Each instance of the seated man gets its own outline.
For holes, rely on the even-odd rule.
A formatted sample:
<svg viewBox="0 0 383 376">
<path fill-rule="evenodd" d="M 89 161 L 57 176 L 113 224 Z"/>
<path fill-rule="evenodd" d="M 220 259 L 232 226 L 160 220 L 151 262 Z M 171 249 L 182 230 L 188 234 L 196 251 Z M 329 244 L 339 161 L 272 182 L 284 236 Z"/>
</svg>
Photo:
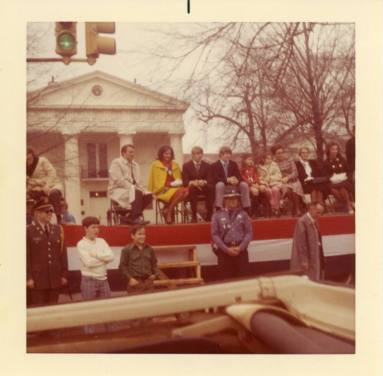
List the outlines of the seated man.
<svg viewBox="0 0 383 376">
<path fill-rule="evenodd" d="M 212 218 L 212 223 L 211 230 L 213 250 L 217 256 L 220 275 L 222 279 L 245 276 L 249 274 L 248 246 L 253 237 L 252 225 L 248 214 L 241 208 L 239 200 L 240 194 L 236 191 L 235 187 L 225 187 L 224 198 L 224 209 L 219 211 L 215 212 Z"/>
<path fill-rule="evenodd" d="M 203 156 L 203 148 L 196 146 L 191 149 L 191 155 L 192 159 L 184 164 L 182 170 L 182 178 L 184 187 L 189 187 L 189 196 L 192 213 L 192 221 L 197 223 L 197 198 L 200 194 L 206 197 L 206 209 L 207 211 L 206 220 L 210 221 L 211 219 L 213 203 L 214 191 L 211 181 L 210 172 L 210 165 L 206 162 L 202 160 Z"/>
<path fill-rule="evenodd" d="M 27 151 L 26 165 L 27 169 L 27 194 L 29 198 L 37 201 L 42 198 L 42 194 L 48 196 L 50 202 L 53 206 L 57 220 L 57 224 L 61 222 L 61 205 L 60 201 L 62 197 L 63 187 L 57 176 L 55 168 L 52 165 L 47 158 L 41 156 L 37 156 L 32 148 L 28 148 Z"/>
<path fill-rule="evenodd" d="M 221 209 L 223 205 L 223 198 L 225 186 L 230 185 L 235 186 L 239 191 L 241 198 L 242 207 L 244 208 L 246 212 L 250 212 L 251 202 L 250 203 L 249 187 L 242 177 L 238 166 L 236 162 L 231 160 L 232 152 L 230 148 L 226 146 L 222 146 L 219 151 L 219 160 L 211 165 L 211 169 L 212 181 L 215 188 L 215 206 L 219 209 Z"/>
<path fill-rule="evenodd" d="M 152 194 L 145 191 L 140 182 L 140 171 L 138 163 L 134 161 L 134 153 L 135 149 L 133 145 L 128 144 L 121 147 L 121 157 L 117 158 L 112 161 L 109 173 L 109 177 L 108 194 L 111 199 L 119 204 L 123 208 L 130 209 L 130 212 L 124 220 L 128 224 L 140 224 L 144 223 L 143 214 L 143 210 L 152 202 Z"/>
</svg>

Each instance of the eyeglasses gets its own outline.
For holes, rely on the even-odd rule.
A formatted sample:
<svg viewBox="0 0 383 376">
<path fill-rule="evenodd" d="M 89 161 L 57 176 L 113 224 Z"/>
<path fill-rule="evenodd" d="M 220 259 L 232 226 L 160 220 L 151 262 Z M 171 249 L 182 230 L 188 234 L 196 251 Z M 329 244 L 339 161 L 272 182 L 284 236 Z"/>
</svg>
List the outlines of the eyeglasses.
<svg viewBox="0 0 383 376">
<path fill-rule="evenodd" d="M 43 211 L 48 214 L 48 213 L 52 213 L 55 211 L 51 209 L 48 209 Z"/>
</svg>

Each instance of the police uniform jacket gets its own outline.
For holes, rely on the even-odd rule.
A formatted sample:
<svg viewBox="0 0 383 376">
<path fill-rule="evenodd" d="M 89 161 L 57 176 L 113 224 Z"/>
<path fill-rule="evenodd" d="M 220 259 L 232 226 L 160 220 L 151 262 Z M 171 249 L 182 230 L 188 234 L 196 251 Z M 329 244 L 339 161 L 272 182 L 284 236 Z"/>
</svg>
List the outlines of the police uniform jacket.
<svg viewBox="0 0 383 376">
<path fill-rule="evenodd" d="M 217 251 L 222 250 L 220 251 L 226 252 L 231 246 L 239 246 L 241 251 L 245 251 L 253 237 L 253 233 L 251 221 L 247 213 L 242 209 L 235 209 L 233 210 L 223 209 L 214 213 L 212 220 L 211 234 L 212 234 L 213 249 Z"/>
<path fill-rule="evenodd" d="M 58 225 L 49 224 L 49 236 L 47 236 L 44 229 L 37 222 L 33 221 L 27 228 L 27 279 L 34 279 L 35 289 L 53 289 L 61 287 L 61 277 L 66 277 L 68 268 L 67 265 L 67 255 L 66 248 L 62 240 L 61 229 Z"/>
</svg>

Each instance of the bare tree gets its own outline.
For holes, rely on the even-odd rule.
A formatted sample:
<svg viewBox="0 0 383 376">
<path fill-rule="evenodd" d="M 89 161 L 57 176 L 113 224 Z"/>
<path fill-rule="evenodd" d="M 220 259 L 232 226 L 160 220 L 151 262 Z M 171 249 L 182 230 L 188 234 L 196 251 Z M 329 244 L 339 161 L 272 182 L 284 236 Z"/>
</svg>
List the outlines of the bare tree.
<svg viewBox="0 0 383 376">
<path fill-rule="evenodd" d="M 229 23 L 197 25 L 196 31 L 187 34 L 173 31 L 167 35 L 174 43 L 167 42 L 177 54 L 164 47 L 156 51 L 154 55 L 161 61 L 165 60 L 169 67 L 166 79 L 170 79 L 182 66 L 189 65 L 189 75 L 183 86 L 183 94 L 191 102 L 200 120 L 207 125 L 212 125 L 224 130 L 226 135 L 234 145 L 238 142 L 254 152 L 260 147 L 265 148 L 275 142 L 283 142 L 295 135 L 311 133 L 315 139 L 319 160 L 323 159 L 324 138 L 327 132 L 334 128 L 334 124 L 341 126 L 343 117 L 347 128 L 353 123 L 354 111 L 353 88 L 354 30 L 353 25 L 301 23 Z"/>
<path fill-rule="evenodd" d="M 351 91 L 354 85 L 352 78 L 354 47 L 353 37 L 348 35 L 346 39 L 340 28 L 345 26 L 302 23 L 299 28 L 302 32 L 301 37 L 293 40 L 293 48 L 282 79 L 275 80 L 277 98 L 282 110 L 291 112 L 296 118 L 311 125 L 316 142 L 318 160 L 323 161 L 325 131 L 339 113 L 339 103 L 346 99 L 345 93 L 347 82 Z M 353 116 L 349 102 L 347 116 Z"/>
</svg>

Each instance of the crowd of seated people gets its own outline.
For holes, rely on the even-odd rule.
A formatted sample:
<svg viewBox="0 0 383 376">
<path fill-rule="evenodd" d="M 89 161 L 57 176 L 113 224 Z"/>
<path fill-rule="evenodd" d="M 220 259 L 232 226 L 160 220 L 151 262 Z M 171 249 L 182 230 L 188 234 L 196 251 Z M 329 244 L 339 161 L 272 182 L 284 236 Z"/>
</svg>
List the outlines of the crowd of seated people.
<svg viewBox="0 0 383 376">
<path fill-rule="evenodd" d="M 148 191 L 144 189 L 140 181 L 139 165 L 134 160 L 134 145 L 124 145 L 121 150 L 121 157 L 114 160 L 111 165 L 108 191 L 114 199 L 122 205 L 122 199 L 126 200 L 126 206 L 131 208 L 127 224 L 144 224 L 142 212 L 153 198 L 161 202 L 163 218 L 168 225 L 175 222 L 175 209 L 180 202 L 190 202 L 191 222 L 203 219 L 210 222 L 214 210 L 222 210 L 224 191 L 227 186 L 234 187 L 240 195 L 241 205 L 248 214 L 254 218 L 261 217 L 280 216 L 287 201 L 291 210 L 282 213 L 300 216 L 307 201 L 316 201 L 325 207 L 327 197 L 331 194 L 338 204 L 337 208 L 350 214 L 354 212 L 353 196 L 354 192 L 354 161 L 348 161 L 342 156 L 338 143 L 330 143 L 327 149 L 325 162 L 321 164 L 316 159 L 310 159 L 310 150 L 306 147 L 301 148 L 295 161 L 293 155 L 289 155 L 282 145 L 276 145 L 261 154 L 258 160 L 252 154 L 243 154 L 241 167 L 233 159 L 232 150 L 227 146 L 222 146 L 219 151 L 217 160 L 211 164 L 203 160 L 204 156 L 202 147 L 196 146 L 192 148 L 189 160 L 181 166 L 174 160 L 174 152 L 171 146 L 164 145 L 159 148 L 156 159 L 151 165 L 149 174 Z M 44 195 L 48 197 L 55 211 L 58 222 L 75 223 L 73 218 L 68 219 L 67 204 L 62 194 L 62 186 L 51 163 L 45 157 L 37 156 L 31 148 L 27 151 L 27 191 L 30 202 L 38 195 Z M 201 216 L 197 211 L 198 201 L 204 201 L 206 206 L 205 215 Z M 352 164 L 352 168 L 347 167 Z"/>
<path fill-rule="evenodd" d="M 346 212 L 353 213 L 354 205 L 352 201 L 353 187 L 353 180 L 349 178 L 349 171 L 346 161 L 339 152 L 339 145 L 331 142 L 328 147 L 326 160 L 321 165 L 316 159 L 310 159 L 310 150 L 306 147 L 300 148 L 297 160 L 287 153 L 282 145 L 276 145 L 261 155 L 258 161 L 250 154 L 243 154 L 241 167 L 232 159 L 232 150 L 227 146 L 221 147 L 219 151 L 217 161 L 211 164 L 203 160 L 203 149 L 197 146 L 192 148 L 190 160 L 183 164 L 181 171 L 177 163 L 173 161 L 174 155 L 173 150 L 168 146 L 161 147 L 156 161 L 152 165 L 150 176 L 149 187 L 156 197 L 165 203 L 166 223 L 173 223 L 172 211 L 177 203 L 184 201 L 190 201 L 192 222 L 197 221 L 197 200 L 202 197 L 206 203 L 207 214 L 205 218 L 209 222 L 213 211 L 222 209 L 224 189 L 228 186 L 233 186 L 240 195 L 242 208 L 254 218 L 262 216 L 280 216 L 282 212 L 282 206 L 286 201 L 290 204 L 291 210 L 283 213 L 300 217 L 307 201 L 317 201 L 326 207 L 325 202 L 329 195 L 333 196 Z"/>
</svg>

